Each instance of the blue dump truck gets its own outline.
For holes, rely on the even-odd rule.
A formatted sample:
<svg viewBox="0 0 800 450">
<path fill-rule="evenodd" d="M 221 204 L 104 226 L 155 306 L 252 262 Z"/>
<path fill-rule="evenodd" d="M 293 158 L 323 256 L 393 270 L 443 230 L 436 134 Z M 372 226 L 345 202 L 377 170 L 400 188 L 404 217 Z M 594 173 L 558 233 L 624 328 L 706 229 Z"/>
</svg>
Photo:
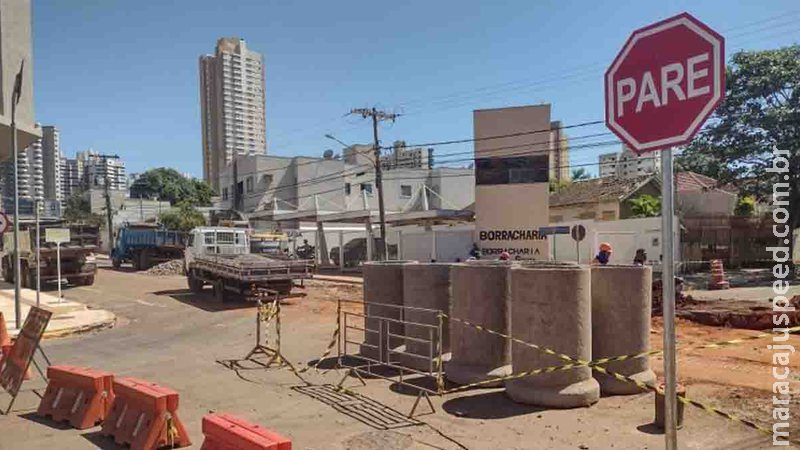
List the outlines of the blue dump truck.
<svg viewBox="0 0 800 450">
<path fill-rule="evenodd" d="M 118 268 L 124 263 L 130 262 L 135 270 L 146 270 L 155 265 L 166 261 L 183 258 L 183 252 L 185 248 L 185 233 L 177 231 L 168 230 L 152 224 L 127 224 L 118 230 L 111 256 L 113 267 Z"/>
</svg>

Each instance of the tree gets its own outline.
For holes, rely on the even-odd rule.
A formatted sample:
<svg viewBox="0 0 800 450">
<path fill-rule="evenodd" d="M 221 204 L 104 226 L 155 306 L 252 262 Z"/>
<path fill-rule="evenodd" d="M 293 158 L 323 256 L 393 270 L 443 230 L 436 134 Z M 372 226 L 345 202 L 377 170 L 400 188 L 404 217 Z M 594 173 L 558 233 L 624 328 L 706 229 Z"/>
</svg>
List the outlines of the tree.
<svg viewBox="0 0 800 450">
<path fill-rule="evenodd" d="M 170 230 L 188 231 L 196 227 L 205 225 L 206 221 L 202 213 L 193 206 L 187 203 L 181 203 L 175 208 L 160 214 L 159 219 L 160 223 Z"/>
<path fill-rule="evenodd" d="M 740 196 L 737 201 L 734 211 L 735 216 L 748 217 L 753 216 L 755 212 L 756 199 L 752 196 Z"/>
<path fill-rule="evenodd" d="M 660 216 L 661 212 L 661 198 L 647 194 L 643 194 L 629 200 L 633 217 L 637 218 L 654 217 Z"/>
<path fill-rule="evenodd" d="M 64 206 L 63 219 L 69 223 L 78 223 L 94 225 L 98 227 L 102 225 L 105 219 L 101 214 L 95 214 L 91 212 L 91 208 L 90 201 L 85 197 L 84 192 L 76 192 L 66 199 Z"/>
<path fill-rule="evenodd" d="M 214 193 L 211 187 L 204 181 L 187 178 L 174 169 L 162 167 L 146 171 L 131 185 L 131 197 L 156 199 L 169 201 L 173 206 L 181 203 L 187 203 L 197 206 L 209 206 Z"/>
<path fill-rule="evenodd" d="M 790 254 L 796 246 L 792 231 L 800 225 L 800 87 L 800 44 L 778 49 L 762 51 L 741 51 L 733 55 L 727 70 L 726 98 L 713 115 L 706 129 L 682 152 L 677 161 L 679 167 L 716 178 L 722 184 L 730 183 L 739 188 L 743 195 L 752 195 L 758 200 L 767 202 L 788 201 Z M 785 165 L 785 171 L 778 173 L 768 171 L 774 164 Z"/>
<path fill-rule="evenodd" d="M 578 169 L 573 169 L 571 172 L 571 179 L 574 181 L 586 180 L 590 178 L 592 178 L 591 177 L 588 171 L 584 168 L 576 168 Z"/>
</svg>

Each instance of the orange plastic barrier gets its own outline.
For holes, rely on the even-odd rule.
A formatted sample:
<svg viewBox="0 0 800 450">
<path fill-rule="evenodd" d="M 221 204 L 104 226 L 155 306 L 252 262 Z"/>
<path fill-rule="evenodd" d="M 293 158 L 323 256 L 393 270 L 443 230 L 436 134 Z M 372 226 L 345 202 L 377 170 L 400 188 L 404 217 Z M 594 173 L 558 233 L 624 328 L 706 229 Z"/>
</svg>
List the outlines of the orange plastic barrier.
<svg viewBox="0 0 800 450">
<path fill-rule="evenodd" d="M 201 450 L 292 450 L 291 440 L 258 425 L 253 424 L 241 418 L 228 414 L 222 413 L 220 414 L 209 414 L 204 417 L 202 423 L 202 430 L 205 437 Z"/>
<path fill-rule="evenodd" d="M 101 435 L 112 436 L 117 444 L 129 444 L 132 450 L 152 450 L 167 446 L 177 448 L 191 445 L 187 432 L 177 414 L 179 396 L 177 392 L 150 382 L 133 378 L 120 378 L 114 380 L 113 387 L 115 398 L 110 412 L 102 426 Z"/>
<path fill-rule="evenodd" d="M 0 347 L 8 345 L 11 345 L 11 340 L 7 330 L 7 326 L 2 312 L 0 312 Z"/>
<path fill-rule="evenodd" d="M 90 369 L 62 365 L 49 367 L 47 371 L 48 385 L 37 411 L 38 416 L 49 417 L 58 422 L 67 421 L 75 428 L 80 429 L 91 428 L 104 420 L 107 415 L 114 398 L 113 387 L 113 374 Z"/>
</svg>

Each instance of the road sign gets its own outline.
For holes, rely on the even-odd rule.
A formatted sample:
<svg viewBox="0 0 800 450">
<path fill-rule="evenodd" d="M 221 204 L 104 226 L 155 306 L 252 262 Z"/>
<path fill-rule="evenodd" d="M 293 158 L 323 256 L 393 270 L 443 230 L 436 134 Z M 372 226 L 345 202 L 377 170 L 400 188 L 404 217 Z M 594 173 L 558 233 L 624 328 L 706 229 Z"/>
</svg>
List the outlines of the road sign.
<svg viewBox="0 0 800 450">
<path fill-rule="evenodd" d="M 573 226 L 570 231 L 570 232 L 572 239 L 578 242 L 582 241 L 585 238 L 586 234 L 586 228 L 582 225 L 578 224 L 578 225 Z"/>
<path fill-rule="evenodd" d="M 684 13 L 639 29 L 633 32 L 605 74 L 606 126 L 635 152 L 642 153 L 687 144 L 725 96 L 724 38 L 688 13 Z"/>
<path fill-rule="evenodd" d="M 10 225 L 10 221 L 8 217 L 5 213 L 1 212 L 0 213 L 0 234 L 1 234 L 8 230 L 8 229 Z"/>
<path fill-rule="evenodd" d="M 47 242 L 58 243 L 56 244 L 66 243 L 70 241 L 70 229 L 66 228 L 45 228 L 45 238 Z"/>
<path fill-rule="evenodd" d="M 675 298 L 673 278 L 675 273 L 673 216 L 674 204 L 672 147 L 687 144 L 725 96 L 724 38 L 686 12 L 634 31 L 605 74 L 606 125 L 634 151 L 640 154 L 649 151 L 664 150 L 662 157 L 662 246 L 663 262 L 662 279 L 671 281 L 662 283 L 663 312 L 664 326 L 663 335 L 665 391 L 665 437 L 667 450 L 677 450 L 677 370 L 675 332 Z"/>
<path fill-rule="evenodd" d="M 539 236 L 545 236 L 561 234 L 567 234 L 570 232 L 570 228 L 567 226 L 550 226 L 546 227 L 540 227 L 538 231 Z"/>
</svg>

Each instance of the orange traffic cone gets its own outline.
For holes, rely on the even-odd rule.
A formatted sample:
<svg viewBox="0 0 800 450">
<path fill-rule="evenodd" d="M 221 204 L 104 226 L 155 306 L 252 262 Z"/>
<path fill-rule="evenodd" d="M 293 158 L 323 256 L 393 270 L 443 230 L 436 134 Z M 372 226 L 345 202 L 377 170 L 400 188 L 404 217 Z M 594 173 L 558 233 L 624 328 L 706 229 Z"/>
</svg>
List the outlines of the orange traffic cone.
<svg viewBox="0 0 800 450">
<path fill-rule="evenodd" d="M 722 261 L 718 259 L 710 261 L 711 275 L 708 285 L 708 290 L 714 290 L 727 289 L 730 287 L 729 283 L 725 278 L 724 270 Z"/>
</svg>

